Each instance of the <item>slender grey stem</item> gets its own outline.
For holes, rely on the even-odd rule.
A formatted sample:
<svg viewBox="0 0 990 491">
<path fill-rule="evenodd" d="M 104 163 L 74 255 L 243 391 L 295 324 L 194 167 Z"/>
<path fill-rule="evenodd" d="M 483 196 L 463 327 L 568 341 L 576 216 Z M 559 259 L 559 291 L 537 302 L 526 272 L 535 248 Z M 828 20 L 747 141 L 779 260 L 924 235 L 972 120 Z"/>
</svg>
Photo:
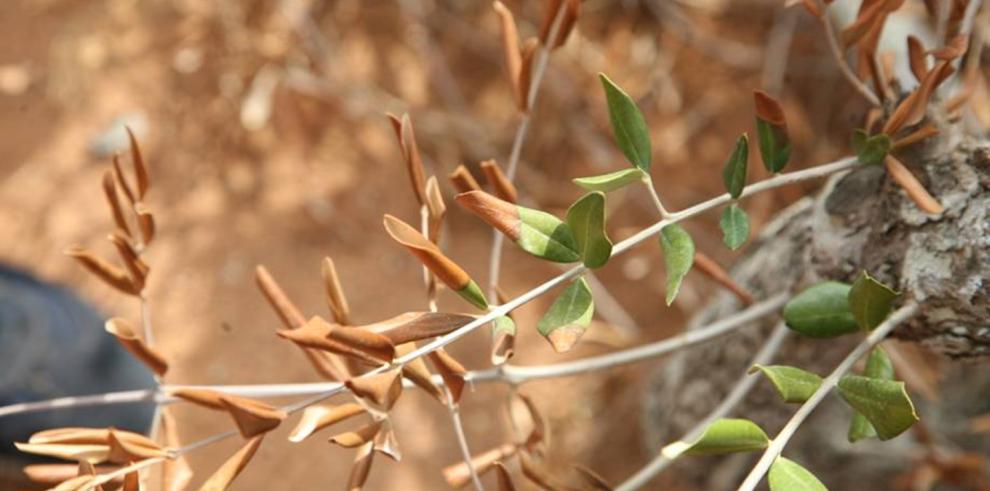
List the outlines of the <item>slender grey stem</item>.
<svg viewBox="0 0 990 491">
<path fill-rule="evenodd" d="M 679 441 L 684 442 L 692 442 L 699 438 L 706 428 L 713 422 L 728 415 L 742 402 L 760 378 L 748 375 L 748 368 L 734 386 L 730 392 L 715 409 L 686 433 Z M 661 451 L 653 460 L 624 482 L 615 488 L 615 491 L 631 491 L 641 488 L 675 461 L 677 456 Z M 751 362 L 749 366 L 769 363 L 779 350 L 788 332 L 786 325 L 781 322 L 777 326 L 767 341 Z"/>
<path fill-rule="evenodd" d="M 842 74 L 853 87 L 858 92 L 874 106 L 879 106 L 882 104 L 876 94 L 860 80 L 852 70 L 846 60 L 845 54 L 839 44 L 834 25 L 825 4 L 820 0 L 816 2 L 821 13 L 821 20 L 824 26 L 827 43 L 832 54 Z"/>
<path fill-rule="evenodd" d="M 797 410 L 793 416 L 773 440 L 757 463 L 737 490 L 742 491 L 753 491 L 771 466 L 781 453 L 788 442 L 800 426 L 813 411 L 824 399 L 838 383 L 841 378 L 851 369 L 855 362 L 881 341 L 898 326 L 911 317 L 918 311 L 919 307 L 918 303 L 910 302 L 894 312 L 882 323 L 869 334 L 833 371 L 829 376 L 825 378 L 816 392 Z"/>
</svg>

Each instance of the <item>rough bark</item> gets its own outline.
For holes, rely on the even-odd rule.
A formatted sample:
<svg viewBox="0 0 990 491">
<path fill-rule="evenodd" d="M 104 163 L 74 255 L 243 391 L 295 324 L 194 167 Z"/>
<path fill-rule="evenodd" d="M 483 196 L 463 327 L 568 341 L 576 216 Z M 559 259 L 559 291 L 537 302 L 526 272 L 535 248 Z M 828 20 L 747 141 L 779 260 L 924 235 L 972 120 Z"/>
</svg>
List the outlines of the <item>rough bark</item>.
<svg viewBox="0 0 990 491">
<path fill-rule="evenodd" d="M 919 146 L 899 156 L 946 208 L 940 216 L 927 216 L 887 177 L 883 167 L 863 167 L 829 180 L 816 198 L 808 198 L 788 208 L 763 231 L 734 269 L 733 276 L 759 298 L 783 291 L 795 291 L 823 280 L 853 281 L 862 269 L 904 293 L 901 298 L 921 302 L 921 314 L 895 331 L 895 337 L 913 341 L 949 358 L 986 361 L 990 351 L 990 213 L 990 145 L 949 135 Z M 643 403 L 647 444 L 652 450 L 680 436 L 719 402 L 741 375 L 777 320 L 769 319 L 724 339 L 677 355 L 655 372 Z M 888 442 L 866 442 L 851 446 L 845 439 L 851 410 L 834 396 L 807 423 L 784 453 L 817 470 L 831 489 L 880 489 L 883 481 L 868 483 L 862 479 L 884 479 L 911 466 L 905 456 L 919 447 L 911 435 Z M 960 416 L 989 410 L 985 396 L 990 380 L 985 365 L 969 363 L 951 369 L 965 380 L 969 390 L 957 390 L 949 383 L 938 406 L 921 404 L 919 412 L 935 430 L 948 435 L 966 432 Z M 836 340 L 814 340 L 791 335 L 777 361 L 827 374 L 857 341 L 854 336 Z M 783 404 L 763 381 L 734 415 L 754 419 L 773 435 L 797 407 Z M 689 476 L 707 489 L 730 489 L 753 463 L 755 455 L 722 459 L 723 466 L 683 465 Z M 720 294 L 691 321 L 689 329 L 728 315 L 740 307 L 730 294 Z M 864 453 L 872 456 L 863 466 L 854 458 Z M 940 417 L 951 412 L 949 421 Z"/>
</svg>

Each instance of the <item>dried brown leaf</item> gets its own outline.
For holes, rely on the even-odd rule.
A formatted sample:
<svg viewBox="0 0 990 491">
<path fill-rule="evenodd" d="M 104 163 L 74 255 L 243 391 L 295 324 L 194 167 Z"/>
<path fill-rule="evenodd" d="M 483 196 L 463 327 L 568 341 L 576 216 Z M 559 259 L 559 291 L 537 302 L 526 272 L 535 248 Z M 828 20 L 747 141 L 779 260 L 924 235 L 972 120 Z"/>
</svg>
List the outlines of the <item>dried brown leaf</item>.
<svg viewBox="0 0 990 491">
<path fill-rule="evenodd" d="M 416 141 L 413 126 L 408 114 L 403 114 L 401 118 L 392 114 L 386 114 L 390 120 L 394 130 L 410 176 L 411 184 L 418 202 L 422 205 L 426 203 L 425 186 L 425 173 L 422 161 Z"/>
<path fill-rule="evenodd" d="M 61 483 L 58 485 L 50 489 L 49 491 L 90 491 L 90 482 L 96 479 L 95 476 L 79 476 Z"/>
<path fill-rule="evenodd" d="M 282 420 L 287 417 L 287 413 L 263 402 L 247 398 L 230 395 L 222 395 L 219 400 L 235 423 L 244 438 L 251 438 L 268 432 L 279 426 Z"/>
<path fill-rule="evenodd" d="M 346 382 L 346 386 L 356 395 L 373 403 L 380 408 L 387 410 L 391 409 L 402 393 L 401 369 L 396 368 L 379 374 L 352 378 Z"/>
<path fill-rule="evenodd" d="M 916 124 L 921 121 L 925 114 L 930 97 L 941 82 L 954 72 L 954 69 L 949 61 L 941 61 L 931 70 L 927 73 L 919 86 L 912 92 L 897 106 L 883 127 L 883 134 L 893 135 L 902 128 Z"/>
<path fill-rule="evenodd" d="M 386 320 L 363 326 L 362 328 L 381 335 L 390 340 L 393 344 L 398 345 L 444 335 L 456 330 L 476 319 L 474 315 L 437 312 L 408 312 Z"/>
<path fill-rule="evenodd" d="M 462 268 L 449 258 L 434 244 L 412 227 L 394 216 L 386 214 L 383 221 L 386 230 L 394 240 L 404 246 L 415 256 L 441 281 L 455 291 L 465 288 L 471 281 L 470 277 Z"/>
<path fill-rule="evenodd" d="M 236 453 L 227 460 L 199 489 L 199 491 L 226 491 L 230 486 L 233 481 L 247 465 L 258 449 L 264 437 L 262 434 L 251 439 Z"/>
<path fill-rule="evenodd" d="M 145 246 L 151 243 L 154 238 L 156 229 L 154 217 L 148 207 L 142 202 L 138 202 L 134 204 L 134 210 L 141 235 L 142 241 Z"/>
<path fill-rule="evenodd" d="M 519 75 L 521 68 L 521 57 L 518 32 L 513 14 L 500 1 L 496 0 L 492 5 L 499 17 L 503 50 L 506 69 L 513 91 L 517 99 L 519 98 L 519 89 L 518 85 Z"/>
<path fill-rule="evenodd" d="M 941 131 L 933 124 L 926 124 L 908 135 L 893 142 L 890 150 L 895 151 L 901 149 L 936 135 Z"/>
<path fill-rule="evenodd" d="M 539 39 L 540 43 L 555 48 L 562 46 L 570 34 L 576 24 L 580 8 L 580 0 L 549 0 L 547 9 L 544 16 L 540 29 Z M 547 42 L 557 16 L 563 16 L 558 22 L 559 24 L 556 37 L 552 44 Z"/>
<path fill-rule="evenodd" d="M 454 404 L 459 403 L 465 382 L 464 376 L 467 372 L 463 365 L 442 349 L 438 349 L 426 355 L 443 380 L 445 385 L 450 392 Z"/>
<path fill-rule="evenodd" d="M 532 74 L 535 55 L 539 47 L 539 39 L 531 37 L 524 41 L 521 51 L 521 65 L 516 86 L 518 87 L 517 96 L 517 106 L 522 113 L 527 113 L 529 109 L 529 98 L 530 88 L 532 81 Z"/>
<path fill-rule="evenodd" d="M 138 471 L 127 473 L 124 477 L 123 484 L 119 491 L 140 491 L 140 477 Z"/>
<path fill-rule="evenodd" d="M 391 361 L 394 356 L 394 346 L 388 338 L 382 335 L 363 328 L 342 326 L 338 324 L 332 324 L 315 315 L 302 327 L 296 329 L 276 331 L 278 335 L 305 347 L 328 351 L 374 364 Z"/>
<path fill-rule="evenodd" d="M 336 321 L 340 324 L 345 325 L 350 324 L 350 309 L 345 295 L 340 283 L 339 278 L 333 260 L 329 257 L 324 257 L 322 264 L 321 270 L 326 292 L 328 305 Z"/>
<path fill-rule="evenodd" d="M 385 419 L 373 440 L 374 447 L 374 451 L 382 454 L 397 462 L 401 461 L 402 456 L 391 420 Z"/>
<path fill-rule="evenodd" d="M 468 169 L 461 163 L 453 172 L 448 175 L 448 178 L 458 193 L 462 193 L 481 190 L 481 188 Z"/>
<path fill-rule="evenodd" d="M 373 439 L 374 439 L 382 425 L 382 421 L 376 421 L 360 427 L 356 430 L 335 435 L 328 440 L 332 443 L 347 448 L 352 448 L 360 446 L 370 442 L 374 445 Z"/>
<path fill-rule="evenodd" d="M 112 163 L 113 173 L 117 184 L 129 203 L 133 205 L 136 201 L 134 194 L 126 179 L 125 175 L 122 170 L 119 159 L 119 155 L 115 153 L 112 158 Z"/>
<path fill-rule="evenodd" d="M 426 205 L 429 215 L 429 223 L 428 236 L 429 240 L 435 244 L 439 244 L 441 231 L 444 217 L 446 212 L 446 206 L 439 188 L 438 182 L 436 176 L 432 176 L 427 180 L 426 187 L 426 191 L 427 201 Z"/>
<path fill-rule="evenodd" d="M 136 200 L 142 201 L 150 185 L 149 175 L 138 144 L 134 135 L 130 128 L 125 127 L 127 132 L 130 144 L 131 155 L 134 168 L 135 179 L 137 184 Z"/>
<path fill-rule="evenodd" d="M 78 476 L 83 465 L 93 466 L 88 462 L 84 461 L 77 464 L 30 464 L 23 467 L 21 471 L 26 478 L 34 483 L 47 486 L 53 486 Z M 119 466 L 97 466 L 93 469 L 95 473 L 104 473 L 116 470 Z M 112 481 L 113 484 L 119 484 L 120 480 L 115 481 L 117 482 Z"/>
<path fill-rule="evenodd" d="M 138 337 L 136 330 L 129 322 L 121 318 L 112 318 L 105 322 L 105 330 L 114 336 L 123 347 L 139 360 L 145 364 L 149 369 L 159 377 L 164 376 L 168 369 L 168 364 L 164 357 Z"/>
<path fill-rule="evenodd" d="M 112 429 L 108 430 L 108 443 L 110 450 L 108 461 L 112 463 L 122 464 L 126 464 L 130 462 L 165 456 L 166 452 L 157 445 L 157 443 L 151 442 L 155 446 L 147 446 L 139 444 L 122 432 Z"/>
<path fill-rule="evenodd" d="M 916 79 L 920 82 L 924 79 L 928 69 L 928 64 L 924 47 L 920 39 L 913 35 L 908 35 L 907 42 L 910 68 Z"/>
<path fill-rule="evenodd" d="M 294 442 L 301 442 L 312 434 L 336 423 L 347 419 L 362 413 L 366 412 L 362 406 L 356 403 L 346 403 L 339 405 L 319 405 L 311 406 L 305 409 L 296 427 L 292 431 L 289 437 L 289 441 Z"/>
<path fill-rule="evenodd" d="M 936 60 L 951 61 L 963 55 L 967 49 L 969 41 L 969 35 L 961 34 L 956 36 L 941 48 L 932 51 L 931 53 Z"/>
<path fill-rule="evenodd" d="M 355 459 L 352 465 L 347 486 L 347 491 L 360 491 L 365 483 L 370 472 L 370 469 L 373 462 L 374 452 L 374 442 L 367 442 L 359 448 L 355 456 Z"/>
<path fill-rule="evenodd" d="M 184 388 L 170 390 L 171 395 L 203 407 L 216 410 L 225 410 L 225 407 L 221 401 L 221 397 L 225 395 L 215 391 L 205 389 Z"/>
<path fill-rule="evenodd" d="M 296 328 L 306 324 L 306 319 L 298 308 L 288 297 L 280 286 L 264 266 L 258 265 L 256 269 L 255 279 L 257 284 L 274 310 L 276 311 L 286 328 Z"/>
<path fill-rule="evenodd" d="M 909 198 L 917 204 L 920 209 L 930 214 L 940 214 L 945 210 L 940 203 L 932 196 L 909 170 L 896 158 L 888 154 L 885 160 L 885 165 L 890 176 L 907 194 Z"/>
<path fill-rule="evenodd" d="M 133 295 L 137 295 L 139 291 L 132 283 L 130 276 L 122 269 L 94 255 L 88 251 L 80 247 L 73 247 L 66 250 L 65 254 L 77 260 L 86 269 L 112 287 L 122 292 Z"/>
<path fill-rule="evenodd" d="M 775 126 L 782 127 L 786 127 L 786 117 L 782 105 L 774 98 L 762 91 L 756 90 L 754 93 L 755 109 L 757 117 Z"/>
<path fill-rule="evenodd" d="M 481 162 L 480 166 L 485 174 L 486 178 L 493 189 L 496 196 L 501 199 L 511 203 L 516 203 L 518 196 L 517 189 L 508 177 L 503 171 L 500 165 L 494 160 L 489 160 Z"/>
<path fill-rule="evenodd" d="M 149 272 L 149 268 L 141 259 L 128 238 L 119 232 L 115 232 L 108 236 L 108 240 L 115 246 L 119 256 L 127 271 L 132 284 L 139 291 L 143 290 L 146 278 Z"/>
<path fill-rule="evenodd" d="M 36 455 L 47 456 L 66 460 L 85 461 L 95 464 L 106 462 L 110 453 L 110 449 L 109 445 L 103 444 L 86 444 L 34 443 L 23 443 L 15 442 L 15 447 L 22 452 Z"/>
<path fill-rule="evenodd" d="M 444 396 L 440 389 L 433 381 L 432 375 L 429 370 L 424 360 L 420 357 L 412 360 L 402 367 L 402 375 L 408 379 L 439 401 L 444 404 Z M 416 344 L 411 342 L 397 346 L 396 354 L 402 356 L 416 350 Z"/>
<path fill-rule="evenodd" d="M 105 196 L 111 211 L 112 217 L 118 229 L 130 237 L 131 233 L 121 206 L 118 195 L 113 170 L 108 170 L 104 172 L 102 184 Z"/>
<path fill-rule="evenodd" d="M 504 444 L 500 446 L 487 451 L 483 453 L 472 457 L 471 462 L 477 474 L 482 475 L 494 467 L 496 463 L 505 459 L 515 454 L 517 449 L 514 445 L 508 444 Z M 462 461 L 444 468 L 442 472 L 446 481 L 451 488 L 460 488 L 470 482 L 471 478 L 470 470 L 467 464 Z"/>
<path fill-rule="evenodd" d="M 500 331 L 495 333 L 493 340 L 491 354 L 491 360 L 492 364 L 497 366 L 505 363 L 514 356 L 514 352 L 515 336 L 506 331 Z"/>
</svg>

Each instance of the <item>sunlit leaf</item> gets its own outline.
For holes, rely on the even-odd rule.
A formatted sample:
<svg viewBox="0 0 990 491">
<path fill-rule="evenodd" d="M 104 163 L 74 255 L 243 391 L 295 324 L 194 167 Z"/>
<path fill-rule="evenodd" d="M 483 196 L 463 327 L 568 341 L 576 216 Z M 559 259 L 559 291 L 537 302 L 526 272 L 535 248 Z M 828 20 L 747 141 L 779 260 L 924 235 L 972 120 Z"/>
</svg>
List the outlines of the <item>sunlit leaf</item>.
<svg viewBox="0 0 990 491">
<path fill-rule="evenodd" d="M 816 374 L 790 366 L 778 365 L 768 366 L 754 365 L 749 372 L 761 371 L 771 382 L 784 401 L 790 403 L 803 403 L 817 391 L 822 382 L 822 378 Z"/>
<path fill-rule="evenodd" d="M 883 163 L 886 156 L 891 149 L 892 144 L 889 136 L 885 134 L 879 134 L 870 136 L 865 131 L 856 129 L 852 138 L 852 145 L 855 152 L 860 163 L 867 165 L 879 165 Z"/>
<path fill-rule="evenodd" d="M 621 188 L 629 184 L 642 181 L 646 178 L 646 174 L 639 168 L 634 168 L 630 169 L 626 169 L 601 175 L 573 179 L 574 183 L 588 190 L 593 191 L 610 192 Z"/>
<path fill-rule="evenodd" d="M 764 431 L 754 422 L 744 419 L 723 418 L 712 422 L 698 439 L 693 442 L 676 442 L 665 447 L 662 452 L 669 458 L 675 458 L 680 455 L 712 455 L 753 451 L 766 448 L 770 440 Z"/>
<path fill-rule="evenodd" d="M 583 334 L 592 318 L 594 310 L 594 306 L 591 291 L 584 278 L 580 278 L 569 285 L 556 299 L 537 325 L 538 332 L 549 340 L 555 351 L 564 352 L 569 351 Z"/>
<path fill-rule="evenodd" d="M 745 132 L 737 141 L 733 151 L 726 163 L 723 170 L 723 181 L 727 191 L 733 199 L 739 198 L 746 183 L 748 164 L 748 157 L 749 151 L 748 136 Z"/>
<path fill-rule="evenodd" d="M 666 305 L 671 305 L 677 295 L 684 277 L 691 268 L 694 259 L 695 247 L 694 242 L 686 230 L 676 224 L 670 224 L 662 229 L 660 235 L 660 241 L 663 252 L 666 269 Z"/>
<path fill-rule="evenodd" d="M 649 172 L 651 164 L 651 141 L 648 127 L 642 114 L 631 97 L 615 84 L 605 74 L 599 74 L 606 96 L 610 120 L 618 146 L 633 165 L 645 172 Z"/>
<path fill-rule="evenodd" d="M 778 457 L 774 462 L 769 470 L 768 479 L 769 486 L 771 491 L 827 491 L 827 488 L 810 472 L 798 464 L 790 460 L 783 457 Z"/>
<path fill-rule="evenodd" d="M 546 212 L 512 204 L 482 191 L 472 191 L 456 195 L 455 200 L 490 225 L 502 232 L 525 251 L 535 256 L 552 261 L 565 263 L 579 261 L 581 257 L 571 230 L 562 220 Z"/>
<path fill-rule="evenodd" d="M 808 288 L 791 299 L 784 308 L 783 315 L 786 323 L 789 328 L 807 336 L 817 338 L 831 338 L 858 331 L 858 326 L 849 307 L 848 297 L 850 289 L 849 285 L 832 281 L 818 284 Z"/>
<path fill-rule="evenodd" d="M 726 246 L 732 250 L 736 250 L 742 246 L 748 238 L 749 234 L 749 222 L 747 214 L 737 205 L 733 203 L 723 210 L 720 220 L 720 227 L 723 233 L 723 240 Z"/>
<path fill-rule="evenodd" d="M 838 382 L 839 393 L 846 402 L 867 419 L 877 432 L 878 437 L 882 440 L 887 440 L 895 437 L 910 428 L 918 419 L 912 402 L 905 389 L 904 382 L 885 380 L 854 375 L 847 375 Z"/>
<path fill-rule="evenodd" d="M 894 300 L 899 294 L 890 288 L 871 277 L 867 272 L 863 271 L 852 286 L 848 294 L 848 304 L 853 316 L 858 324 L 862 329 L 871 330 L 875 328 L 886 318 L 890 311 Z"/>
<path fill-rule="evenodd" d="M 894 372 L 892 362 L 882 348 L 878 347 L 872 350 L 867 360 L 863 376 L 870 378 L 875 378 L 885 380 L 894 380 Z M 876 431 L 867 419 L 860 413 L 854 412 L 850 425 L 848 436 L 849 442 L 855 442 L 861 439 L 876 437 L 877 435 Z"/>
<path fill-rule="evenodd" d="M 568 210 L 566 216 L 566 223 L 570 228 L 576 242 L 578 250 L 582 257 L 583 263 L 589 268 L 597 268 L 605 265 L 611 256 L 612 244 L 606 233 L 605 226 L 605 194 L 599 191 L 595 191 L 585 195 L 573 204 Z"/>
</svg>

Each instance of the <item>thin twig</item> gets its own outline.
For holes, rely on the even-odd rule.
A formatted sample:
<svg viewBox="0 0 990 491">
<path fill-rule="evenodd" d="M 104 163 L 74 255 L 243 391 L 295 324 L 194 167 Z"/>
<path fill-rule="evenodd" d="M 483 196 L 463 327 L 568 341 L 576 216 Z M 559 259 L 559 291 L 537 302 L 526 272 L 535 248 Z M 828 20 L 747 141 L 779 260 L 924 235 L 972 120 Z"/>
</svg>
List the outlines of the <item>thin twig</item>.
<svg viewBox="0 0 990 491">
<path fill-rule="evenodd" d="M 779 350 L 789 330 L 784 323 L 779 323 L 765 344 L 752 360 L 742 376 L 736 383 L 733 388 L 716 408 L 687 432 L 679 441 L 684 442 L 691 442 L 696 440 L 711 423 L 726 416 L 742 402 L 760 378 L 753 376 L 748 373 L 749 366 L 769 363 Z M 616 491 L 631 491 L 641 488 L 675 461 L 677 457 L 661 450 L 654 459 L 628 479 L 615 488 Z"/>
<path fill-rule="evenodd" d="M 833 371 L 821 384 L 814 394 L 797 410 L 793 416 L 773 440 L 749 474 L 737 490 L 742 491 L 753 491 L 771 466 L 781 453 L 789 440 L 809 415 L 824 399 L 860 358 L 881 341 L 898 326 L 911 317 L 919 310 L 919 304 L 910 302 L 894 312 L 882 323 L 869 334 Z"/>
<path fill-rule="evenodd" d="M 463 459 L 468 470 L 473 484 L 476 490 L 483 491 L 485 489 L 481 481 L 474 464 L 464 430 L 460 415 L 459 406 L 453 399 L 450 389 L 444 385 L 444 393 L 449 407 L 452 422 Z"/>
</svg>

